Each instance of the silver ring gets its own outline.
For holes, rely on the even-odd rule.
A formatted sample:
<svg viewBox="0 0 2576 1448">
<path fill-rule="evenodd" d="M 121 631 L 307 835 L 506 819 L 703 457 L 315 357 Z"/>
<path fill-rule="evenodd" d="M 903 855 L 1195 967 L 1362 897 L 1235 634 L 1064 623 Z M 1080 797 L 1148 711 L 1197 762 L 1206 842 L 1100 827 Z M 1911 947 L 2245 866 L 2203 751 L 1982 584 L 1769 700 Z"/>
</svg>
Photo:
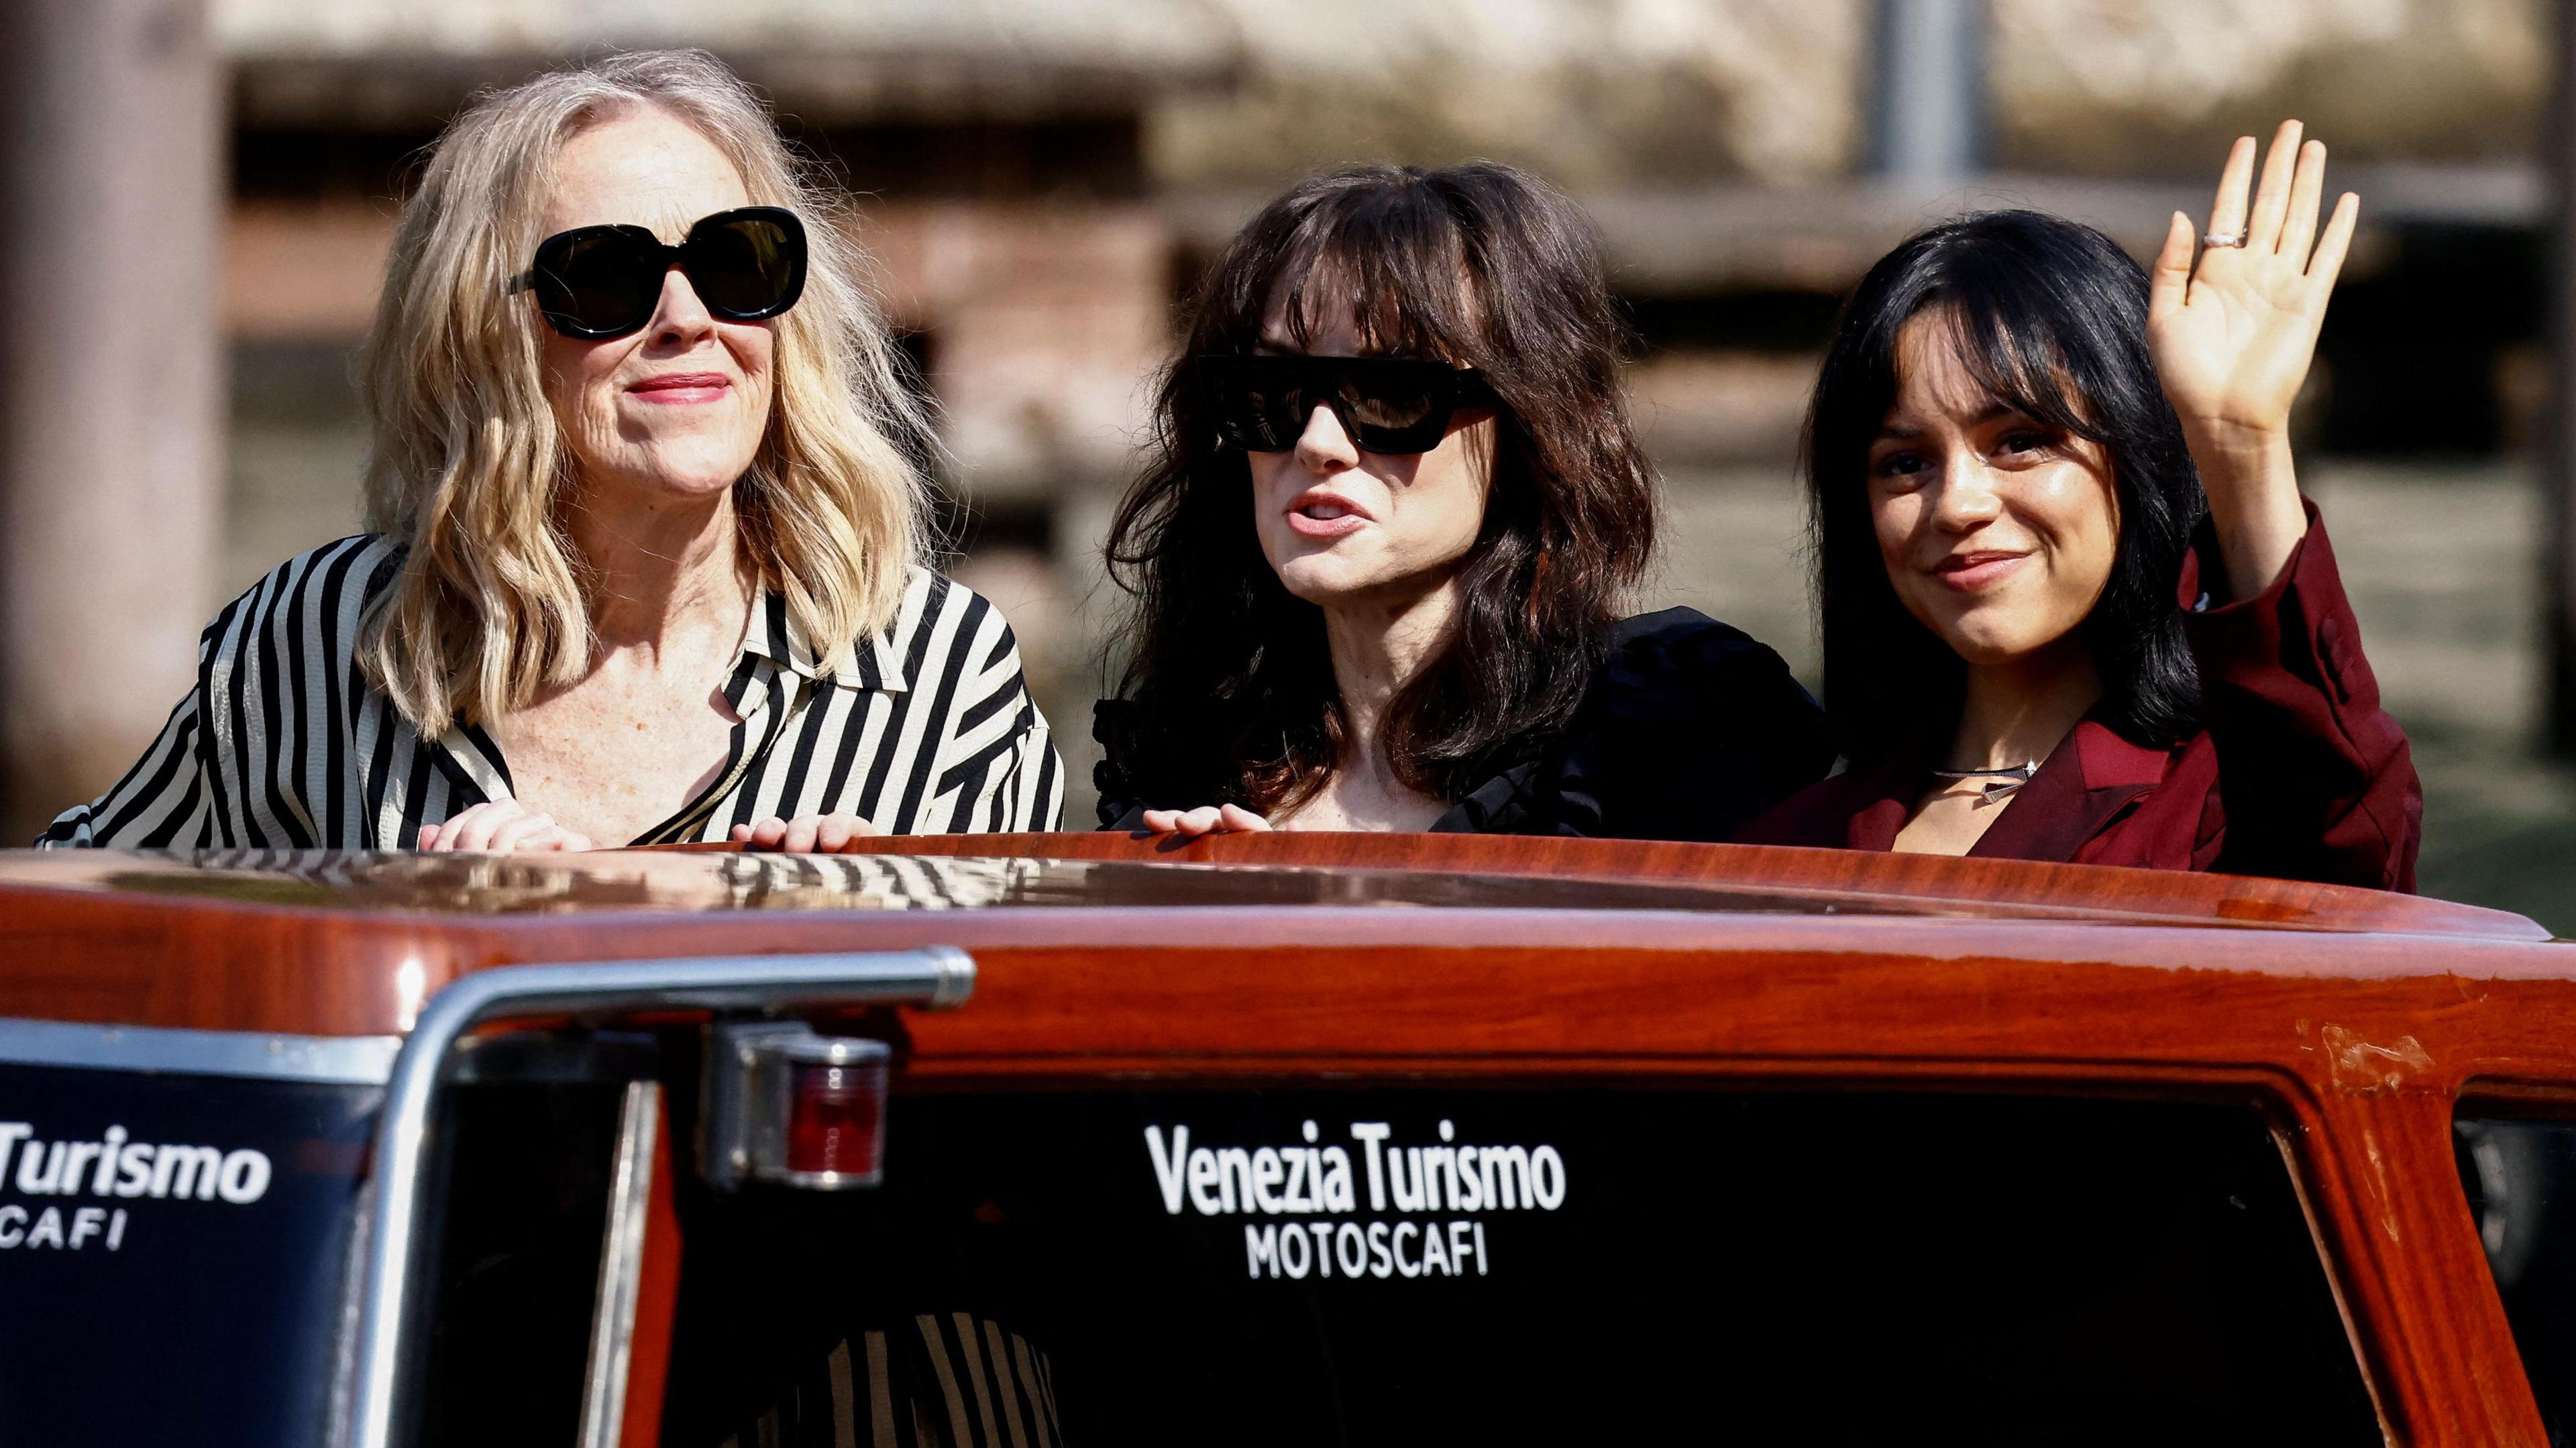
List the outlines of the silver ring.
<svg viewBox="0 0 2576 1448">
<path fill-rule="evenodd" d="M 2229 233 L 2205 232 L 2201 238 L 2204 247 L 2221 248 L 2243 248 L 2246 244 L 2246 236 L 2243 231 Z"/>
</svg>

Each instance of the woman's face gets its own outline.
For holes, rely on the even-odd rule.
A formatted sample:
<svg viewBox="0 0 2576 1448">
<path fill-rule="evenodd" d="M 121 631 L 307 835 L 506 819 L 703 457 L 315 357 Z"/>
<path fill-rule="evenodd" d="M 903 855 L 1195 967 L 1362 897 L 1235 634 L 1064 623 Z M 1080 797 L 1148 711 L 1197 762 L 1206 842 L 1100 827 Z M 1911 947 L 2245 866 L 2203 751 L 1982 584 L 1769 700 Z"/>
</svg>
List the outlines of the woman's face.
<svg viewBox="0 0 2576 1448">
<path fill-rule="evenodd" d="M 1496 417 L 1491 408 L 1458 410 L 1438 447 L 1421 454 L 1378 454 L 1359 451 L 1331 406 L 1318 406 L 1292 450 L 1249 453 L 1256 532 L 1265 556 L 1291 595 L 1322 606 L 1410 601 L 1449 580 L 1480 534 L 1490 479 Z M 1360 356 L 1366 349 L 1351 317 L 1320 318 L 1303 351 L 1318 356 Z M 1278 354 L 1297 353 L 1282 305 L 1275 301 L 1264 321 L 1260 351 Z"/>
<path fill-rule="evenodd" d="M 584 487 L 591 498 L 626 496 L 650 506 L 722 493 L 750 468 L 766 427 L 772 398 L 774 322 L 727 322 L 711 316 L 676 267 L 665 275 L 658 309 L 642 331 L 596 342 L 543 331 L 548 400 Z M 594 224 L 644 225 L 667 243 L 676 243 L 703 216 L 751 204 L 740 177 L 722 152 L 690 125 L 658 109 L 638 108 L 579 132 L 562 151 L 543 215 L 543 237 Z"/>
<path fill-rule="evenodd" d="M 1911 613 L 1971 664 L 1992 665 L 2022 661 L 2068 638 L 2090 613 L 2110 577 L 2118 542 L 2117 504 L 2110 463 L 2097 443 L 2065 436 L 1999 404 L 1981 388 L 1952 351 L 1945 319 L 1924 313 L 1908 323 L 1898 337 L 1898 395 L 1869 451 L 1869 499 L 1877 540 L 1896 593 Z"/>
</svg>

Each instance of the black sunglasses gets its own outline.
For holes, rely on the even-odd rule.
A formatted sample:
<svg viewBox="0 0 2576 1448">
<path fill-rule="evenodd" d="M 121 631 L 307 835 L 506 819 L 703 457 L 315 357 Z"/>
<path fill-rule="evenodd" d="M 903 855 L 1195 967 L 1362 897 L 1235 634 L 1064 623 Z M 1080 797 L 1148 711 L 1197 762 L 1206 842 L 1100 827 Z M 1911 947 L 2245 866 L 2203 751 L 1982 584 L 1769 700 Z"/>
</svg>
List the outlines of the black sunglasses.
<svg viewBox="0 0 2576 1448">
<path fill-rule="evenodd" d="M 511 279 L 510 291 L 533 289 L 546 323 L 565 337 L 594 340 L 624 336 L 647 326 L 657 308 L 668 269 L 677 264 L 711 315 L 733 322 L 755 321 L 783 314 L 800 298 L 807 272 L 806 236 L 802 223 L 792 212 L 776 207 L 747 207 L 713 214 L 694 223 L 679 246 L 664 245 L 647 227 L 609 224 L 579 228 L 549 237 L 538 246 L 531 269 Z"/>
<path fill-rule="evenodd" d="M 1479 372 L 1423 359 L 1277 355 L 1219 355 L 1196 358 L 1224 442 L 1248 451 L 1273 452 L 1292 449 L 1318 406 L 1329 405 L 1357 448 L 1376 454 L 1426 453 L 1441 444 L 1454 411 L 1461 407 L 1500 405 L 1489 381 Z"/>
</svg>

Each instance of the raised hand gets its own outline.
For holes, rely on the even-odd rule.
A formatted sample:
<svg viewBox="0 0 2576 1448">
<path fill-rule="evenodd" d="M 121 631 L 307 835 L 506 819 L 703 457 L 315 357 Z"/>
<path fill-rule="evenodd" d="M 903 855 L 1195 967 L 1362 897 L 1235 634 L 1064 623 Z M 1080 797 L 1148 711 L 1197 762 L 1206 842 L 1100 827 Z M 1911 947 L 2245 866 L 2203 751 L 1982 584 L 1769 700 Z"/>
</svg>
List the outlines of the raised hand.
<svg viewBox="0 0 2576 1448">
<path fill-rule="evenodd" d="M 2290 409 L 2309 370 L 2327 303 L 2357 222 L 2358 198 L 2345 192 L 2320 234 L 2318 226 L 2326 150 L 2292 119 L 2278 129 L 2254 185 L 2254 138 L 2238 139 L 2222 173 L 2207 230 L 2212 237 L 2242 237 L 2242 244 L 2198 246 L 2189 217 L 2177 212 L 2153 269 L 2148 325 L 2150 349 L 2204 481 L 2234 597 L 2251 597 L 2277 577 L 2306 529 L 2287 442 Z"/>
</svg>

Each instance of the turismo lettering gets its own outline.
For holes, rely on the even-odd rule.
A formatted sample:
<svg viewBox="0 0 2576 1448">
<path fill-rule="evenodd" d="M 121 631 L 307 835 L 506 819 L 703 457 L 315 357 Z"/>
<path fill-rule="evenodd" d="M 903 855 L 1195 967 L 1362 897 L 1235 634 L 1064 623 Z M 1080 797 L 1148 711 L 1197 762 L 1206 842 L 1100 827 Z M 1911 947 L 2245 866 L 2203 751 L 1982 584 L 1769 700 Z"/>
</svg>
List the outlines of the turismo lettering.
<svg viewBox="0 0 2576 1448">
<path fill-rule="evenodd" d="M 221 1200 L 236 1204 L 254 1203 L 264 1195 L 272 1179 L 272 1165 L 265 1153 L 247 1148 L 227 1152 L 205 1145 L 157 1145 L 129 1142 L 126 1127 L 109 1126 L 99 1141 L 38 1141 L 31 1123 L 0 1121 L 0 1192 L 11 1188 L 26 1196 L 72 1196 L 81 1195 Z"/>
<path fill-rule="evenodd" d="M 1352 1154 L 1341 1145 L 1321 1146 L 1316 1122 L 1301 1123 L 1305 1146 L 1192 1148 L 1187 1125 L 1173 1127 L 1168 1142 L 1159 1126 L 1145 1127 L 1146 1141 L 1167 1212 L 1179 1216 L 1185 1204 L 1203 1215 L 1341 1213 L 1356 1210 Z M 1567 1175 L 1561 1155 L 1551 1146 L 1385 1145 L 1392 1129 L 1384 1122 L 1360 1122 L 1348 1126 L 1349 1137 L 1362 1144 L 1370 1211 L 1435 1211 L 1556 1210 L 1564 1201 Z M 1453 1122 L 1438 1123 L 1442 1144 L 1454 1141 Z"/>
<path fill-rule="evenodd" d="M 1355 1122 L 1345 1128 L 1356 1148 L 1323 1144 L 1316 1121 L 1301 1123 L 1302 1144 L 1257 1147 L 1192 1145 L 1189 1126 L 1145 1127 L 1146 1143 L 1163 1204 L 1170 1215 L 1344 1216 L 1361 1212 L 1360 1188 L 1366 1185 L 1366 1213 L 1484 1213 L 1559 1209 L 1568 1189 L 1563 1157 L 1552 1145 L 1457 1145 L 1454 1122 L 1441 1120 L 1436 1144 L 1394 1144 L 1388 1122 Z M 1458 1276 L 1491 1271 L 1484 1224 L 1470 1217 L 1431 1222 L 1372 1220 L 1245 1224 L 1247 1272 L 1255 1278 Z"/>
<path fill-rule="evenodd" d="M 208 1145 L 133 1143 L 123 1125 L 110 1126 L 96 1141 L 38 1141 L 33 1123 L 0 1121 L 0 1192 L 32 1197 L 102 1197 L 221 1201 L 243 1205 L 259 1201 L 270 1185 L 273 1167 L 266 1153 L 247 1148 L 225 1151 Z M 124 1207 L 33 1205 L 0 1201 L 0 1251 L 49 1249 L 83 1251 L 94 1243 L 110 1253 L 122 1250 L 130 1214 Z"/>
</svg>

